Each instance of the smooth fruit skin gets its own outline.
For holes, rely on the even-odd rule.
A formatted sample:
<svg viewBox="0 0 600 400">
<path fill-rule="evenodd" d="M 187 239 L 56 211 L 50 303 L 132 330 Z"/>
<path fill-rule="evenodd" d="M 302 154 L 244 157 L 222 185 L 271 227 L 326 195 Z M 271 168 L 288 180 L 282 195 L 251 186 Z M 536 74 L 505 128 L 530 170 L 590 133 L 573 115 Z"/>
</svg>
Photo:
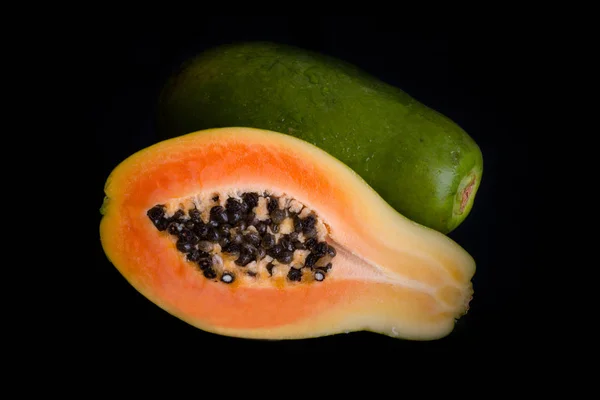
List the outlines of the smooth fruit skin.
<svg viewBox="0 0 600 400">
<path fill-rule="evenodd" d="M 274 43 L 253 42 L 228 45 L 210 49 L 188 62 L 168 80 L 160 97 L 158 112 L 159 135 L 164 139 L 203 129 L 232 126 L 245 126 L 281 132 L 303 139 L 321 148 L 351 167 L 393 207 L 409 219 L 444 233 L 449 233 L 462 223 L 470 212 L 482 177 L 483 165 L 482 153 L 473 139 L 457 124 L 403 92 L 342 61 L 301 49 Z"/>
</svg>

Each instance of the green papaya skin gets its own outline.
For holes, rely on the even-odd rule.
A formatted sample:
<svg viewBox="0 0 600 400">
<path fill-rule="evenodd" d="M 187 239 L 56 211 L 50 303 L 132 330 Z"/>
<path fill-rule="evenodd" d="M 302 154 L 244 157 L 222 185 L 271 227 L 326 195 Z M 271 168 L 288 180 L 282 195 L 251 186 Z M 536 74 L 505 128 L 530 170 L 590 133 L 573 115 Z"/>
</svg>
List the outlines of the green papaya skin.
<svg viewBox="0 0 600 400">
<path fill-rule="evenodd" d="M 343 61 L 309 51 L 277 43 L 251 42 L 220 46 L 204 52 L 186 63 L 167 82 L 160 97 L 158 112 L 158 129 L 160 138 L 165 139 L 208 128 L 239 126 L 261 128 L 289 134 L 307 141 L 323 149 L 352 168 L 396 210 L 413 221 L 446 234 L 461 224 L 470 213 L 483 171 L 483 158 L 479 147 L 463 129 L 443 115 L 419 102 L 404 92 Z"/>
</svg>

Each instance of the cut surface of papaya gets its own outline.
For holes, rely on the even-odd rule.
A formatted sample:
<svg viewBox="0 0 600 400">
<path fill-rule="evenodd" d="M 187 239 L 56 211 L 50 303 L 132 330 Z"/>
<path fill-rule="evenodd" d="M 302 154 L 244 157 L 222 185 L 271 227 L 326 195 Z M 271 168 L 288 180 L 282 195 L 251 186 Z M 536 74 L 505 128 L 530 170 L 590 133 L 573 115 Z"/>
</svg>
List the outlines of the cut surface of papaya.
<svg viewBox="0 0 600 400">
<path fill-rule="evenodd" d="M 264 130 L 234 127 L 204 130 L 157 143 L 130 156 L 115 168 L 106 181 L 104 201 L 101 208 L 100 239 L 107 257 L 134 288 L 155 304 L 181 320 L 208 332 L 237 337 L 261 339 L 298 339 L 358 331 L 369 331 L 403 339 L 430 340 L 441 338 L 452 332 L 456 320 L 466 313 L 473 294 L 471 280 L 475 272 L 474 259 L 448 236 L 407 219 L 389 205 L 350 168 L 321 149 L 291 136 Z"/>
<path fill-rule="evenodd" d="M 158 127 L 162 139 L 208 128 L 235 126 L 246 126 L 280 132 L 300 138 L 323 149 L 353 169 L 395 209 L 411 220 L 447 234 L 464 222 L 473 206 L 483 173 L 483 158 L 479 146 L 458 124 L 396 87 L 392 86 L 348 63 L 304 49 L 277 43 L 259 42 L 247 42 L 224 45 L 209 49 L 188 61 L 168 79 L 161 94 L 158 109 Z"/>
</svg>

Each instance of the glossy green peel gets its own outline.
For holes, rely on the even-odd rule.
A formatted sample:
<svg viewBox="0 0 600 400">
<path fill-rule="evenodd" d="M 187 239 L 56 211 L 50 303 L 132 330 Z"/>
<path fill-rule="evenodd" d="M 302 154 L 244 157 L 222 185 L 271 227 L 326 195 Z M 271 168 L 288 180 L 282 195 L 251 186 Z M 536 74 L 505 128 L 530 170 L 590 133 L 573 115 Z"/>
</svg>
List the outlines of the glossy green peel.
<svg viewBox="0 0 600 400">
<path fill-rule="evenodd" d="M 307 141 L 323 149 L 352 168 L 393 207 L 402 214 L 416 222 L 447 234 L 461 224 L 470 213 L 482 177 L 483 161 L 479 147 L 465 131 L 448 118 L 419 102 L 401 90 L 389 85 L 345 62 L 298 48 L 272 43 L 256 42 L 221 46 L 207 51 L 186 63 L 166 84 L 159 103 L 159 135 L 164 139 L 207 128 L 241 126 L 265 129 L 286 133 Z"/>
</svg>

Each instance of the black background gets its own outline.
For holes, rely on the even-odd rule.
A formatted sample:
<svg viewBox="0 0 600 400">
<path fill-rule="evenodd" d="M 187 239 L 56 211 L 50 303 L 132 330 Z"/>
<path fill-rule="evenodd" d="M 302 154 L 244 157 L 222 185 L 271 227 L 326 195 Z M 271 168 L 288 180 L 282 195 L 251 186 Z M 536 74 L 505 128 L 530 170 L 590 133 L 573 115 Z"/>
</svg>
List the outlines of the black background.
<svg viewBox="0 0 600 400">
<path fill-rule="evenodd" d="M 387 82 L 400 87 L 422 102 L 450 117 L 465 129 L 480 145 L 484 158 L 483 180 L 470 217 L 450 235 L 476 259 L 475 295 L 470 312 L 460 322 L 449 337 L 433 342 L 408 342 L 364 332 L 297 341 L 271 342 L 228 338 L 200 331 L 169 315 L 137 293 L 107 260 L 97 239 L 94 284 L 87 288 L 87 293 L 93 300 L 88 311 L 94 320 L 94 332 L 103 338 L 100 343 L 111 349 L 143 350 L 150 345 L 154 351 L 184 349 L 190 354 L 210 347 L 239 353 L 248 350 L 277 354 L 304 354 L 308 351 L 364 351 L 395 357 L 410 351 L 424 352 L 455 351 L 461 354 L 480 349 L 505 351 L 529 346 L 534 320 L 525 292 L 524 277 L 528 274 L 531 227 L 526 218 L 531 186 L 522 174 L 528 167 L 528 147 L 530 132 L 522 114 L 532 100 L 535 55 L 531 50 L 534 40 L 529 36 L 466 31 L 460 34 L 431 34 L 412 29 L 401 30 L 393 17 L 335 17 L 295 18 L 279 16 L 259 17 L 222 16 L 205 19 L 195 27 L 177 28 L 175 24 L 163 29 L 107 30 L 89 39 L 89 63 L 97 71 L 92 83 L 93 103 L 87 110 L 96 128 L 98 166 L 96 206 L 101 206 L 103 184 L 111 170 L 121 161 L 134 152 L 156 142 L 153 114 L 158 92 L 167 77 L 181 62 L 208 47 L 240 40 L 269 40 L 292 44 L 323 52 L 349 61 Z"/>
</svg>

